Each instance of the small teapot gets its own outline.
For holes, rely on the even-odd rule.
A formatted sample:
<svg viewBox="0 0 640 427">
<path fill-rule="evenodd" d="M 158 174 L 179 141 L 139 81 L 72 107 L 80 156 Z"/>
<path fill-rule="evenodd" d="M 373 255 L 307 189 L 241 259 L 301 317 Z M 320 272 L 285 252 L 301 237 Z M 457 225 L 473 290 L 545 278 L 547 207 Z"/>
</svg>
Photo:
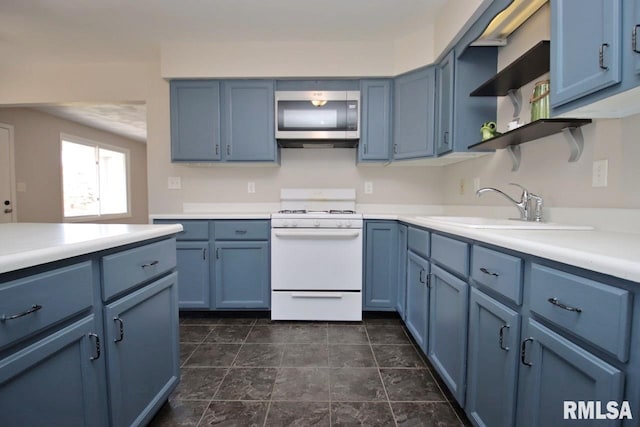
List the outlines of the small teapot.
<svg viewBox="0 0 640 427">
<path fill-rule="evenodd" d="M 497 136 L 501 135 L 501 133 L 497 131 L 497 127 L 495 122 L 484 122 L 480 129 L 483 141 L 489 139 L 493 138 Z"/>
</svg>

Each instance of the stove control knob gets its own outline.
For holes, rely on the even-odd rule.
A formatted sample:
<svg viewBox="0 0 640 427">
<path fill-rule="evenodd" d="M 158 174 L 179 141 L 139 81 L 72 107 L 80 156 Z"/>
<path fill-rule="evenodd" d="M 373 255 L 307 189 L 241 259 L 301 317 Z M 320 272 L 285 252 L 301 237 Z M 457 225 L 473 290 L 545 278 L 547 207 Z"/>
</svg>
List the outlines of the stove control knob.
<svg viewBox="0 0 640 427">
<path fill-rule="evenodd" d="M 315 220 L 313 224 L 315 227 L 319 227 L 320 226 L 320 222 L 319 220 Z"/>
<path fill-rule="evenodd" d="M 338 228 L 342 228 L 344 225 L 345 224 L 341 221 L 336 221 L 336 224 Z"/>
<path fill-rule="evenodd" d="M 348 228 L 352 227 L 352 223 L 350 221 L 346 221 L 346 227 Z"/>
<path fill-rule="evenodd" d="M 284 222 L 283 220 L 283 225 L 284 227 L 288 227 L 289 225 L 289 221 L 285 220 Z"/>
<path fill-rule="evenodd" d="M 292 221 L 291 224 L 292 227 L 297 227 L 297 221 Z"/>
</svg>

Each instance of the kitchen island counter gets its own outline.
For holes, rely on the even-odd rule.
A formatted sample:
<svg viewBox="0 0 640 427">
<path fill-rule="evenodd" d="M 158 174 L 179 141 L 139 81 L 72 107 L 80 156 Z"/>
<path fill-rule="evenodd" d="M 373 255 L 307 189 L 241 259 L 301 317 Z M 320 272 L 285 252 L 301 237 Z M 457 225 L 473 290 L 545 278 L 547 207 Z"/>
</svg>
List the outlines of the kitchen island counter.
<svg viewBox="0 0 640 427">
<path fill-rule="evenodd" d="M 171 235 L 180 232 L 182 228 L 181 224 L 158 225 L 98 224 L 75 224 L 66 223 L 62 224 L 28 223 L 12 223 L 8 224 L 0 224 L 0 257 L 0 274 L 20 269 L 60 260 L 142 241 Z"/>
</svg>

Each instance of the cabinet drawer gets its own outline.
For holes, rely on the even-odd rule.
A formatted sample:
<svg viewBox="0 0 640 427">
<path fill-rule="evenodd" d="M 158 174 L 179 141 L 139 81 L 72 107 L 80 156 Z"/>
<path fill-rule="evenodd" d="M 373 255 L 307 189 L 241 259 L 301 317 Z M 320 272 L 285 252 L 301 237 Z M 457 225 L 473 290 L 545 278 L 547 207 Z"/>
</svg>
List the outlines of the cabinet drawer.
<svg viewBox="0 0 640 427">
<path fill-rule="evenodd" d="M 215 240 L 268 240 L 270 232 L 270 226 L 269 221 L 215 221 L 214 232 Z"/>
<path fill-rule="evenodd" d="M 522 259 L 483 247 L 477 246 L 473 246 L 472 250 L 471 273 L 471 277 L 477 282 L 486 286 L 508 298 L 519 305 L 522 303 Z"/>
<path fill-rule="evenodd" d="M 570 332 L 610 353 L 623 362 L 628 360 L 629 341 L 632 301 L 631 295 L 628 291 L 610 286 L 588 279 L 533 263 L 531 275 L 531 310 L 546 319 L 566 329 Z"/>
<path fill-rule="evenodd" d="M 464 242 L 456 240 L 436 234 L 432 234 L 431 249 L 431 258 L 446 268 L 454 272 L 464 276 L 468 276 L 469 264 L 469 251 L 468 244 Z"/>
<path fill-rule="evenodd" d="M 428 258 L 430 253 L 430 245 L 429 232 L 421 229 L 410 227 L 408 230 L 408 248 L 417 254 L 423 257 Z"/>
<path fill-rule="evenodd" d="M 184 229 L 175 236 L 178 241 L 201 240 L 209 240 L 209 222 L 204 220 L 155 220 L 154 224 L 181 224 Z"/>
<path fill-rule="evenodd" d="M 62 320 L 67 319 L 91 307 L 93 303 L 93 282 L 91 261 L 80 263 L 5 283 L 0 284 L 0 349 L 46 328 Z"/>
<path fill-rule="evenodd" d="M 105 301 L 117 294 L 121 293 L 138 284 L 163 274 L 176 266 L 176 239 L 168 239 L 159 242 L 146 245 L 103 257 L 102 261 L 103 271 L 103 297 Z"/>
<path fill-rule="evenodd" d="M 337 320 L 358 321 L 362 320 L 362 297 L 360 292 L 316 292 L 308 291 L 304 292 L 286 291 L 272 291 L 271 296 L 272 320 L 321 320 L 332 321 Z"/>
</svg>

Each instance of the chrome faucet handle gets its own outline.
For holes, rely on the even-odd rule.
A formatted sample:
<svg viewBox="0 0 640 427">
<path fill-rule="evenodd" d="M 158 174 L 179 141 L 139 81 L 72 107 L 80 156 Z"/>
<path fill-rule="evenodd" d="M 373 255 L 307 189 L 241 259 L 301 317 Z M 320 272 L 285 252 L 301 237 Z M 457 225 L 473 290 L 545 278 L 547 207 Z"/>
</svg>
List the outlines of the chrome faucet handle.
<svg viewBox="0 0 640 427">
<path fill-rule="evenodd" d="M 529 191 L 523 186 L 519 184 L 515 183 L 509 183 L 509 185 L 512 185 L 520 188 L 524 191 L 523 192 L 521 196 L 521 202 L 527 202 L 529 199 Z"/>
</svg>

